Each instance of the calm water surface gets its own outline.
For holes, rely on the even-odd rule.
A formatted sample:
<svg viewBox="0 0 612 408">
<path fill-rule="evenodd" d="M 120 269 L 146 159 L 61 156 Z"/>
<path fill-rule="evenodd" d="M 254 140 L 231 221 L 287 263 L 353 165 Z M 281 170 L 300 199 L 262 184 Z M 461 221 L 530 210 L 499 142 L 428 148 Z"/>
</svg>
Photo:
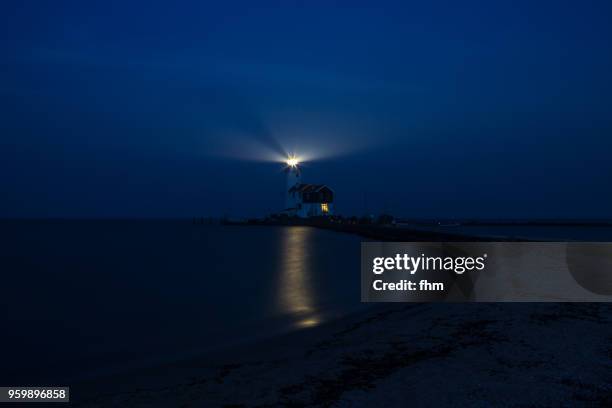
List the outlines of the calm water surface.
<svg viewBox="0 0 612 408">
<path fill-rule="evenodd" d="M 3 384 L 55 380 L 76 377 L 174 358 L 292 330 L 312 327 L 360 308 L 359 283 L 360 237 L 304 227 L 235 227 L 195 225 L 182 221 L 5 221 L 0 223 L 0 267 L 2 279 L 0 309 L 3 324 L 1 380 Z"/>
</svg>

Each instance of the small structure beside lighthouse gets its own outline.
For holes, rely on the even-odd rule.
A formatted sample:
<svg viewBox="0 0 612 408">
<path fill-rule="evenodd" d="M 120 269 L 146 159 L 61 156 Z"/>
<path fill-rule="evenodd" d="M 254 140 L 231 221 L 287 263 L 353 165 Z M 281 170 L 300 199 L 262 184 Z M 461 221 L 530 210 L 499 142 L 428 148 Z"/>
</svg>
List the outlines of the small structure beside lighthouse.
<svg viewBox="0 0 612 408">
<path fill-rule="evenodd" d="M 327 186 L 323 184 L 313 184 L 303 183 L 301 179 L 302 174 L 302 170 L 297 159 L 292 156 L 287 161 L 287 166 L 285 170 L 287 179 L 286 189 L 286 208 L 282 213 L 303 218 L 313 217 L 328 216 L 333 215 L 333 210 L 334 192 Z"/>
</svg>

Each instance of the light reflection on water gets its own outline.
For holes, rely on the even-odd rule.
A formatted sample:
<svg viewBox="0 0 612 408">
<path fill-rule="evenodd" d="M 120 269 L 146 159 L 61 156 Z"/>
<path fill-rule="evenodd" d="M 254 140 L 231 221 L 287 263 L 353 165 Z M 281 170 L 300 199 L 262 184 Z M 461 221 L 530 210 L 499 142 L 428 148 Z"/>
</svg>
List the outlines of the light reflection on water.
<svg viewBox="0 0 612 408">
<path fill-rule="evenodd" d="M 291 316 L 296 327 L 304 328 L 316 326 L 321 323 L 320 311 L 315 307 L 316 301 L 316 294 L 311 285 L 309 255 L 313 229 L 306 227 L 290 227 L 283 229 L 283 235 L 281 241 L 281 261 L 280 265 L 278 299 L 280 308 L 283 313 Z"/>
<path fill-rule="evenodd" d="M 296 329 L 316 326 L 364 307 L 359 301 L 360 237 L 306 227 L 244 227 L 193 224 L 189 221 L 159 221 L 37 220 L 37 221 L 0 221 L 0 268 L 4 270 L 0 300 L 0 318 L 15 329 L 2 335 L 3 348 L 16 351 L 3 357 L 0 382 L 32 382 L 35 371 L 43 383 L 62 383 L 61 378 L 134 364 L 148 364 L 151 358 L 165 359 L 250 341 Z M 38 336 L 41 328 L 52 330 L 59 325 L 68 329 L 49 336 Z M 2 291 L 4 287 L 29 287 L 30 297 L 18 291 Z M 37 316 L 37 325 L 32 325 L 32 316 Z M 62 356 L 71 355 L 68 363 Z M 29 359 L 18 358 L 26 353 Z"/>
</svg>

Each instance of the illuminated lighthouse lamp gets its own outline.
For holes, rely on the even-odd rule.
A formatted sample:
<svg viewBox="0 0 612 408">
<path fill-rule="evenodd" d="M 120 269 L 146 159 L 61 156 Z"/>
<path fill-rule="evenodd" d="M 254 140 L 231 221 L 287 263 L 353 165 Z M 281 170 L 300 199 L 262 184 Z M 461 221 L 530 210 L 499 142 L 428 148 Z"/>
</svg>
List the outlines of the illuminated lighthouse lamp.
<svg viewBox="0 0 612 408">
<path fill-rule="evenodd" d="M 323 184 L 315 184 L 303 183 L 301 179 L 302 171 L 299 158 L 294 155 L 290 155 L 285 161 L 286 166 L 285 171 L 287 175 L 286 194 L 286 201 L 284 213 L 302 218 L 333 215 L 333 209 L 334 193 L 329 187 Z"/>
<path fill-rule="evenodd" d="M 299 164 L 299 160 L 296 156 L 292 155 L 293 156 L 289 156 L 286 161 L 287 166 L 292 167 L 297 167 Z"/>
</svg>

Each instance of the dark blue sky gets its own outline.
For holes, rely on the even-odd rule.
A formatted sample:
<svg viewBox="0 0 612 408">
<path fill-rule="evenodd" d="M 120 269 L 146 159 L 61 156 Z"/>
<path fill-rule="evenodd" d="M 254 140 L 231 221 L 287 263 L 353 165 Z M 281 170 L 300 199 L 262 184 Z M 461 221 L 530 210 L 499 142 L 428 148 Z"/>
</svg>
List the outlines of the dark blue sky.
<svg viewBox="0 0 612 408">
<path fill-rule="evenodd" d="M 282 148 L 313 156 L 304 171 L 305 181 L 326 182 L 337 192 L 337 209 L 345 214 L 387 210 L 405 217 L 527 217 L 612 218 L 612 23 L 612 4 L 608 1 L 594 2 L 560 1 L 404 2 L 265 2 L 105 2 L 15 1 L 0 4 L 0 217 L 75 217 L 233 215 L 261 215 L 281 207 L 284 183 L 279 164 L 265 161 L 265 151 Z"/>
</svg>

